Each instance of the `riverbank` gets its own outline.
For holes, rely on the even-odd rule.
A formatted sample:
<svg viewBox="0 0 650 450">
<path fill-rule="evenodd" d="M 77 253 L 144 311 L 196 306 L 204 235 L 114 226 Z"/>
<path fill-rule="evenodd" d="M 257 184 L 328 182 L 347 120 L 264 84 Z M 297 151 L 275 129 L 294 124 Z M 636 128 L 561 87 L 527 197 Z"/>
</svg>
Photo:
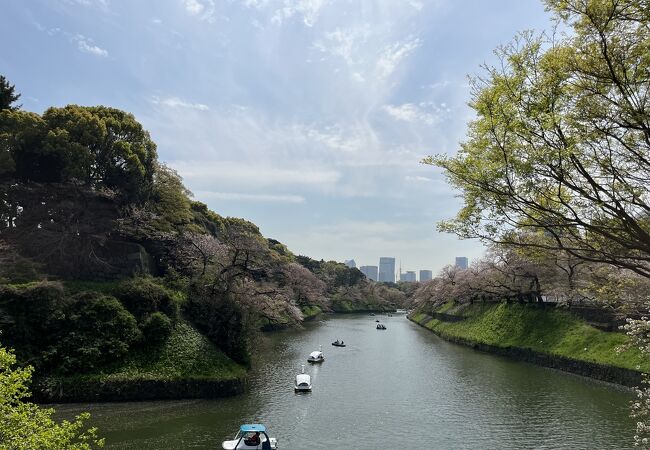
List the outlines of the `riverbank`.
<svg viewBox="0 0 650 450">
<path fill-rule="evenodd" d="M 155 351 L 144 349 L 132 353 L 122 362 L 99 373 L 95 373 L 61 377 L 52 376 L 36 381 L 33 389 L 34 399 L 38 402 L 76 402 L 121 401 L 200 398 L 215 398 L 235 395 L 244 391 L 247 383 L 247 373 L 245 368 L 237 364 L 215 347 L 210 341 L 187 322 L 180 321 L 163 347 Z"/>
<path fill-rule="evenodd" d="M 562 310 L 540 308 L 535 305 L 503 304 L 457 305 L 450 302 L 435 310 L 428 312 L 416 312 L 408 316 L 410 320 L 432 331 L 444 339 L 488 352 L 605 381 L 632 387 L 640 384 L 642 371 L 650 372 L 650 363 L 634 348 L 618 353 L 617 348 L 626 343 L 628 338 L 623 333 L 602 331 L 591 326 L 582 320 Z"/>
</svg>

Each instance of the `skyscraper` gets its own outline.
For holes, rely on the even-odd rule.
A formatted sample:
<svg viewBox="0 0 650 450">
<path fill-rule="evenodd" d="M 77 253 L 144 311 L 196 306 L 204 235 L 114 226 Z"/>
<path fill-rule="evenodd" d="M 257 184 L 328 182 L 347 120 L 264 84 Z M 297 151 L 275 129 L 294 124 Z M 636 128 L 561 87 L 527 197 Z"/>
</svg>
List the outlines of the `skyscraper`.
<svg viewBox="0 0 650 450">
<path fill-rule="evenodd" d="M 353 258 L 349 260 L 345 260 L 344 264 L 350 268 L 356 268 L 356 263 Z"/>
<path fill-rule="evenodd" d="M 419 275 L 419 281 L 422 282 L 432 280 L 432 271 L 430 270 L 420 270 Z"/>
<path fill-rule="evenodd" d="M 466 257 L 456 257 L 455 260 L 455 266 L 458 268 L 463 269 L 467 269 L 468 267 L 468 258 Z"/>
<path fill-rule="evenodd" d="M 379 266 L 378 281 L 383 282 L 395 282 L 395 257 L 380 257 Z"/>
<path fill-rule="evenodd" d="M 378 266 L 361 266 L 360 269 L 363 274 L 369 279 L 376 281 L 378 280 Z"/>
<path fill-rule="evenodd" d="M 416 275 L 415 271 L 408 271 L 400 275 L 400 281 L 411 282 L 415 282 L 416 280 Z"/>
</svg>

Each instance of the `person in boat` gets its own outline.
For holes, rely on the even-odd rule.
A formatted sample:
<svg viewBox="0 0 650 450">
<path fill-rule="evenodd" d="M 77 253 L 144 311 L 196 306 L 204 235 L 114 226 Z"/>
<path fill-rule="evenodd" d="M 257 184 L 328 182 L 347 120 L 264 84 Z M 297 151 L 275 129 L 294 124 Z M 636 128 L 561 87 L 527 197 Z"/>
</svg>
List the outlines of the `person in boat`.
<svg viewBox="0 0 650 450">
<path fill-rule="evenodd" d="M 248 446 L 256 446 L 260 445 L 261 441 L 259 432 L 255 432 L 255 434 L 251 436 L 250 435 L 248 439 L 245 439 L 245 444 Z"/>
<path fill-rule="evenodd" d="M 343 345 L 344 343 L 343 339 L 342 341 L 341 339 L 340 344 Z"/>
</svg>

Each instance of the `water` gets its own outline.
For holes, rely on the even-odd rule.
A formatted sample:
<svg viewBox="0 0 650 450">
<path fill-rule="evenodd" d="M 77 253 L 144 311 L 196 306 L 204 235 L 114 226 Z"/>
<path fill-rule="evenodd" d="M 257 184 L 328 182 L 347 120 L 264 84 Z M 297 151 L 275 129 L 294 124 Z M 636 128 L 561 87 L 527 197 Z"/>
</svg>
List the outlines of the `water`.
<svg viewBox="0 0 650 450">
<path fill-rule="evenodd" d="M 99 427 L 109 449 L 219 449 L 222 441 L 235 433 L 241 423 L 262 422 L 279 442 L 279 449 L 373 449 L 377 448 L 398 449 L 629 449 L 635 424 L 628 416 L 628 402 L 633 396 L 629 390 L 564 373 L 483 353 L 444 341 L 401 316 L 375 317 L 357 315 L 328 317 L 322 322 L 310 324 L 304 330 L 268 334 L 258 345 L 256 369 L 252 376 L 250 392 L 230 399 L 79 405 L 56 405 L 60 416 L 69 417 L 85 409 L 92 414 L 91 424 Z M 293 381 L 302 363 L 312 376 L 313 392 L 300 394 L 293 393 Z M 326 358 L 322 365 L 308 365 L 305 358 L 321 344 Z M 343 339 L 349 346 L 340 349 L 329 344 L 336 339 Z M 380 318 L 389 330 L 375 330 L 375 318 Z"/>
</svg>

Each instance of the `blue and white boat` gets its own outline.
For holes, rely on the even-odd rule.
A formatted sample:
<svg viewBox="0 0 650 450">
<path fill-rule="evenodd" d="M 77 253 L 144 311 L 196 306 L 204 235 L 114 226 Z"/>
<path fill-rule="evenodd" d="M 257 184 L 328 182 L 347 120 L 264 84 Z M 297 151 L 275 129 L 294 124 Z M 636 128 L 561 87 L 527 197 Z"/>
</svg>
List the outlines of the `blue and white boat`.
<svg viewBox="0 0 650 450">
<path fill-rule="evenodd" d="M 232 440 L 227 440 L 222 443 L 222 448 L 226 450 L 254 449 L 265 450 L 272 450 L 277 449 L 277 439 L 268 436 L 265 426 L 261 424 L 243 424 L 235 436 Z"/>
</svg>

